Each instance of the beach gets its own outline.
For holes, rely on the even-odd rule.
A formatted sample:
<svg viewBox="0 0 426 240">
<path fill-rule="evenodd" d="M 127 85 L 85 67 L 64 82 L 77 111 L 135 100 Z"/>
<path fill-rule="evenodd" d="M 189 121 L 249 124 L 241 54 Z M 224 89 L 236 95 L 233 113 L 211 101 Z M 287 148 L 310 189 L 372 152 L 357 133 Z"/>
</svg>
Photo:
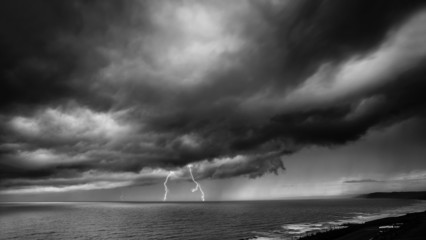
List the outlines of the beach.
<svg viewBox="0 0 426 240">
<path fill-rule="evenodd" d="M 384 240 L 382 239 L 390 240 L 394 239 L 403 240 L 418 240 L 425 239 L 426 233 L 426 211 L 422 212 L 412 213 L 397 217 L 390 217 L 366 222 L 362 224 L 347 224 L 341 229 L 336 229 L 324 232 L 320 232 L 300 238 L 302 240 L 321 240 L 325 239 L 332 240 L 330 239 L 343 240 Z"/>
<path fill-rule="evenodd" d="M 329 231 L 313 233 L 310 235 L 299 238 L 302 240 L 321 240 L 325 239 L 348 240 L 361 240 L 365 239 L 370 240 L 391 240 L 395 239 L 402 240 L 417 240 L 424 239 L 426 235 L 426 211 L 420 212 L 410 213 L 400 216 L 388 217 L 356 224 L 343 224 L 343 228 L 330 230 Z M 377 199 L 407 199 L 426 200 L 426 191 L 420 191 L 418 192 L 381 192 L 371 193 L 359 196 L 360 198 Z"/>
</svg>

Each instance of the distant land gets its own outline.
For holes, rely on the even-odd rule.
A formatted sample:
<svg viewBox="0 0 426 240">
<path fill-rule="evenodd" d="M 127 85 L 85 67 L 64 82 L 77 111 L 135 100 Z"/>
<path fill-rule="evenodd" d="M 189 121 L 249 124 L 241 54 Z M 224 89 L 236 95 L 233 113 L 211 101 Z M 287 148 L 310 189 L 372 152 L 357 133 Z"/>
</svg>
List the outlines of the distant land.
<svg viewBox="0 0 426 240">
<path fill-rule="evenodd" d="M 420 191 L 416 192 L 377 192 L 366 194 L 364 194 L 357 197 L 364 198 L 384 198 L 403 199 L 411 199 L 426 200 L 426 191 Z"/>
</svg>

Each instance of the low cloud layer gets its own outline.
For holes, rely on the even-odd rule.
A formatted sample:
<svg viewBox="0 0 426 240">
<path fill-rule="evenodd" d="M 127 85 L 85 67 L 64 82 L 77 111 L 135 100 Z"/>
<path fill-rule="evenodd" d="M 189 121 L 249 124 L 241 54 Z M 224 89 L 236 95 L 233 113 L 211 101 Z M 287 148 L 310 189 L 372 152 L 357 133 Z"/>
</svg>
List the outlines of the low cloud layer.
<svg viewBox="0 0 426 240">
<path fill-rule="evenodd" d="M 189 180 L 187 165 L 192 164 L 197 179 L 213 179 L 243 176 L 254 178 L 271 173 L 278 174 L 284 170 L 283 159 L 288 155 L 311 146 L 336 147 L 356 141 L 373 129 L 381 129 L 410 118 L 424 122 L 426 102 L 423 96 L 426 86 L 424 79 L 426 68 L 426 7 L 422 1 L 341 1 L 335 0 L 313 1 L 306 0 L 274 1 L 62 1 L 6 1 L 1 3 L 0 74 L 0 190 L 5 193 L 50 192 L 112 188 L 160 183 L 171 169 L 183 179 Z"/>
</svg>

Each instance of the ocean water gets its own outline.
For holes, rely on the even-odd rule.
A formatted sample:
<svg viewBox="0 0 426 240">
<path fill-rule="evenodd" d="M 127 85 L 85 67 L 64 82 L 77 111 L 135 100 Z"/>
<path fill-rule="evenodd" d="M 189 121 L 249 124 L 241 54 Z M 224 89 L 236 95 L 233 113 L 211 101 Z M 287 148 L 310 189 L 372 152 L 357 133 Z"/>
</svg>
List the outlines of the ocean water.
<svg viewBox="0 0 426 240">
<path fill-rule="evenodd" d="M 330 199 L 326 200 L 294 200 L 243 202 L 220 202 L 150 203 L 120 202 L 78 202 L 56 203 L 0 203 L 0 239 L 149 239 L 294 239 L 310 232 L 339 227 L 339 224 L 347 222 L 362 222 L 378 218 L 426 210 L 426 202 L 411 200 L 379 199 Z"/>
</svg>

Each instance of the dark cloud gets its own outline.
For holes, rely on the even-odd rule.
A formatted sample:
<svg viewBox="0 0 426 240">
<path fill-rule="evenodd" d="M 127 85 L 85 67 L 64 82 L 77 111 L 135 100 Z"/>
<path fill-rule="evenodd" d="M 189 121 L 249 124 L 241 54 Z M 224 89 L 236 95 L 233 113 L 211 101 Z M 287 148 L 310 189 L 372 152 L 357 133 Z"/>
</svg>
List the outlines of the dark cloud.
<svg viewBox="0 0 426 240">
<path fill-rule="evenodd" d="M 343 182 L 346 183 L 370 183 L 383 182 L 381 181 L 380 181 L 372 179 L 356 179 L 354 180 L 348 180 Z"/>
<path fill-rule="evenodd" d="M 241 175 L 246 176 L 250 178 L 254 178 L 262 176 L 267 173 L 271 173 L 278 174 L 280 170 L 285 170 L 281 157 L 286 154 L 290 154 L 290 152 L 276 152 L 274 153 L 270 153 L 258 156 L 254 155 L 250 156 L 237 156 L 232 158 L 216 160 L 206 164 L 201 164 L 201 167 L 196 171 L 198 172 L 197 177 L 202 179 L 207 178 L 228 178 Z"/>
<path fill-rule="evenodd" d="M 426 89 L 423 43 L 425 39 L 423 1 L 348 1 L 328 0 L 320 1 L 241 1 L 230 3 L 215 1 L 196 2 L 186 1 L 40 1 L 36 2 L 8 1 L 1 3 L 0 62 L 0 168 L 1 187 L 30 186 L 30 179 L 38 180 L 37 186 L 88 184 L 109 180 L 98 175 L 105 173 L 141 174 L 144 169 L 181 171 L 183 177 L 188 177 L 186 166 L 192 162 L 199 178 L 227 178 L 237 176 L 257 177 L 284 169 L 281 157 L 312 145 L 337 146 L 358 140 L 374 129 L 380 129 L 409 118 L 424 120 L 426 103 L 422 95 Z M 119 187 L 123 184 L 149 184 L 164 176 L 163 172 L 148 180 L 135 176 L 118 184 L 91 185 L 87 188 Z M 96 176 L 86 177 L 93 170 Z"/>
<path fill-rule="evenodd" d="M 16 1 L 6 1 L 2 3 L 0 25 L 2 30 L 0 36 L 1 68 L 0 107 L 4 110 L 16 110 L 20 107 L 27 111 L 26 105 L 34 106 L 46 104 L 61 104 L 65 100 L 75 100 L 94 106 L 108 106 L 108 99 L 101 96 L 94 98 L 91 80 L 92 76 L 98 69 L 106 64 L 105 59 L 94 50 L 95 46 L 104 43 L 103 37 L 106 37 L 109 26 L 109 21 L 120 23 L 121 19 L 128 11 L 130 6 L 123 2 L 85 1 L 74 1 L 61 2 L 46 0 L 36 2 Z"/>
<path fill-rule="evenodd" d="M 391 84 L 383 88 L 378 92 L 372 95 L 367 96 L 367 100 L 363 99 L 354 101 L 348 104 L 341 104 L 337 103 L 323 109 L 318 109 L 287 113 L 274 116 L 269 123 L 255 130 L 253 135 L 245 139 L 239 139 L 233 143 L 234 149 L 249 149 L 263 144 L 273 139 L 280 139 L 289 141 L 299 145 L 317 145 L 330 146 L 344 144 L 348 142 L 357 140 L 373 128 L 389 126 L 394 123 L 413 117 L 419 117 L 424 118 L 426 103 L 422 95 L 426 88 L 424 81 L 425 70 L 421 68 L 402 74 L 397 83 Z M 359 110 L 361 104 L 366 105 L 362 111 Z"/>
<path fill-rule="evenodd" d="M 294 6 L 296 10 L 290 19 L 290 26 L 285 34 L 288 34 L 288 41 L 291 56 L 295 63 L 301 64 L 303 66 L 314 64 L 325 61 L 339 61 L 353 54 L 364 53 L 381 43 L 391 29 L 424 4 L 422 1 L 410 1 L 409 3 L 400 0 L 386 1 L 382 0 L 374 1 L 370 1 L 366 0 L 343 2 L 335 0 L 315 1 L 295 1 Z"/>
</svg>

